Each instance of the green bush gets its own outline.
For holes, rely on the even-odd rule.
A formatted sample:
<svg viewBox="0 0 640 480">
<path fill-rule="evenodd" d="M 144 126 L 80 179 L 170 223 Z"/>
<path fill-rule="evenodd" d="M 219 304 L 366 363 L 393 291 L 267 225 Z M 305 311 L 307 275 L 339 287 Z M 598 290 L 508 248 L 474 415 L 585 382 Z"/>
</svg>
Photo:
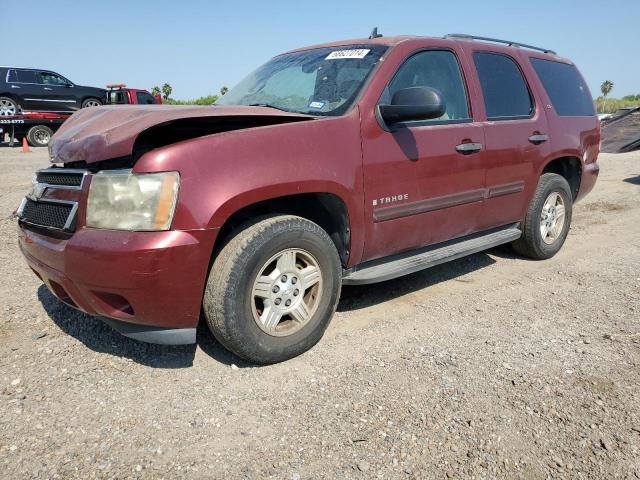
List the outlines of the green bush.
<svg viewBox="0 0 640 480">
<path fill-rule="evenodd" d="M 173 105 L 200 105 L 207 106 L 212 104 L 218 99 L 218 95 L 210 95 L 202 97 L 196 99 L 188 100 L 178 100 L 171 98 L 163 99 L 163 103 Z"/>
<path fill-rule="evenodd" d="M 613 113 L 621 108 L 634 107 L 640 107 L 640 95 L 627 95 L 621 99 L 613 98 L 605 98 L 601 96 L 595 100 L 598 113 Z"/>
</svg>

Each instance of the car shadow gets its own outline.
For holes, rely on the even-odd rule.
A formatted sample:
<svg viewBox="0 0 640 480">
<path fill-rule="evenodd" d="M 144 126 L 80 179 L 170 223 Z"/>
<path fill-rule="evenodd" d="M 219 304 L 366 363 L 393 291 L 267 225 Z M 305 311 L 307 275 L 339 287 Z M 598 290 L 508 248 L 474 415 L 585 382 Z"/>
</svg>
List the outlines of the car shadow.
<svg viewBox="0 0 640 480">
<path fill-rule="evenodd" d="M 93 351 L 130 359 L 135 362 L 152 368 L 169 369 L 187 368 L 193 366 L 196 351 L 198 347 L 211 358 L 225 365 L 235 365 L 239 368 L 249 368 L 257 366 L 239 358 L 224 348 L 211 333 L 202 317 L 197 328 L 197 344 L 176 346 L 151 344 L 131 339 L 120 334 L 97 318 L 83 313 L 65 304 L 52 294 L 46 286 L 41 285 L 37 291 L 38 298 L 52 321 L 65 333 L 75 338 Z M 506 258 L 517 258 L 508 247 L 496 247 L 490 251 L 476 254 L 393 280 L 362 286 L 344 286 L 337 310 L 341 312 L 354 311 L 383 303 L 389 300 L 450 280 L 458 278 L 496 263 L 487 253 Z M 459 280 L 473 284 L 473 280 Z"/>
<path fill-rule="evenodd" d="M 37 291 L 38 298 L 48 315 L 63 332 L 82 342 L 85 346 L 94 351 L 131 359 L 137 363 L 154 368 L 167 369 L 187 368 L 192 367 L 197 347 L 213 359 L 223 364 L 230 365 L 234 364 L 240 368 L 255 366 L 239 358 L 224 348 L 211 333 L 203 317 L 201 318 L 197 329 L 196 344 L 188 345 L 161 345 L 145 343 L 123 336 L 98 318 L 83 313 L 67 305 L 54 296 L 45 285 L 41 285 Z"/>
<path fill-rule="evenodd" d="M 494 248 L 488 252 L 479 253 L 395 279 L 373 284 L 358 286 L 344 286 L 337 311 L 342 312 L 353 311 L 373 306 L 387 301 L 437 284 L 445 281 L 454 279 L 496 263 L 487 253 L 495 253 L 498 249 Z M 466 282 L 468 280 L 459 280 Z"/>
<path fill-rule="evenodd" d="M 623 181 L 629 183 L 636 185 L 640 185 L 640 175 L 636 175 L 636 176 L 629 177 L 624 179 Z"/>
<path fill-rule="evenodd" d="M 37 294 L 39 299 L 48 315 L 62 331 L 78 340 L 93 351 L 131 359 L 137 363 L 155 368 L 171 369 L 191 367 L 194 360 L 196 345 L 173 346 L 149 344 L 128 338 L 120 334 L 97 318 L 83 313 L 65 304 L 52 294 L 46 286 L 40 285 Z"/>
</svg>

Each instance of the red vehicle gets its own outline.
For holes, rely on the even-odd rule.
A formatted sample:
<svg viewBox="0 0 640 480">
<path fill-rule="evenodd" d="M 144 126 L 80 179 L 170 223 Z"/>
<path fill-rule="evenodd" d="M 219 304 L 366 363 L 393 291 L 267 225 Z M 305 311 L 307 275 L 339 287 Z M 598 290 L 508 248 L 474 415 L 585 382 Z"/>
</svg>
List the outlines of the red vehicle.
<svg viewBox="0 0 640 480">
<path fill-rule="evenodd" d="M 113 85 L 107 85 L 107 104 L 115 104 L 162 104 L 162 97 L 159 95 L 153 95 L 146 90 L 126 88 L 126 84 L 115 84 Z"/>
<path fill-rule="evenodd" d="M 265 63 L 211 107 L 107 107 L 79 111 L 55 134 L 50 147 L 55 166 L 38 172 L 34 187 L 18 209 L 20 247 L 29 265 L 59 299 L 90 314 L 105 317 L 116 329 L 133 338 L 162 343 L 193 343 L 201 312 L 218 341 L 241 357 L 257 363 L 273 363 L 296 356 L 313 346 L 322 336 L 336 308 L 342 284 L 365 284 L 394 278 L 503 243 L 512 243 L 517 251 L 536 260 L 550 258 L 560 249 L 569 231 L 573 204 L 593 188 L 598 172 L 599 124 L 587 86 L 573 64 L 550 51 L 513 42 L 456 35 L 441 38 L 409 37 L 376 38 L 338 42 L 288 52 Z"/>
</svg>

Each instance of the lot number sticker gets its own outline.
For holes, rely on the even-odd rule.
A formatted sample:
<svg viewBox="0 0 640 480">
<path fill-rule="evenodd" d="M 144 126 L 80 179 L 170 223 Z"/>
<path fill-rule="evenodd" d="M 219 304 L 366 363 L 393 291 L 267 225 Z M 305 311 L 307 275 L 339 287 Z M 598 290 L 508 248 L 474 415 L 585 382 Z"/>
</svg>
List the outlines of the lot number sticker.
<svg viewBox="0 0 640 480">
<path fill-rule="evenodd" d="M 369 49 L 353 49 L 349 50 L 340 50 L 331 52 L 324 60 L 343 59 L 361 59 L 365 57 L 370 51 Z"/>
</svg>

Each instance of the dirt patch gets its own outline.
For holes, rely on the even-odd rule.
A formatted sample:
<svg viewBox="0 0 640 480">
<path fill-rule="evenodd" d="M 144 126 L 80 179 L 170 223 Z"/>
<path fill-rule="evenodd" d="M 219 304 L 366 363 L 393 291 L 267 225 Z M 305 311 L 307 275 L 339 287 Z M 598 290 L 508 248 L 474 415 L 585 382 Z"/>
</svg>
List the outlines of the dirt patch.
<svg viewBox="0 0 640 480">
<path fill-rule="evenodd" d="M 601 156 L 602 175 L 593 193 L 575 207 L 573 228 L 562 251 L 550 261 L 537 262 L 521 259 L 506 246 L 379 285 L 345 288 L 338 311 L 324 339 L 307 354 L 282 364 L 254 369 L 223 350 L 203 328 L 196 347 L 168 347 L 148 345 L 121 337 L 103 324 L 58 302 L 29 270 L 19 254 L 14 222 L 0 221 L 0 467 L 4 478 L 222 478 L 229 479 L 510 478 L 640 478 L 640 325 L 640 187 L 624 180 L 636 176 L 640 153 Z M 28 186 L 34 170 L 48 165 L 46 150 L 36 149 L 29 155 L 1 147 L 0 219 L 10 215 Z M 604 218 L 606 224 L 593 224 L 591 220 Z"/>
</svg>

